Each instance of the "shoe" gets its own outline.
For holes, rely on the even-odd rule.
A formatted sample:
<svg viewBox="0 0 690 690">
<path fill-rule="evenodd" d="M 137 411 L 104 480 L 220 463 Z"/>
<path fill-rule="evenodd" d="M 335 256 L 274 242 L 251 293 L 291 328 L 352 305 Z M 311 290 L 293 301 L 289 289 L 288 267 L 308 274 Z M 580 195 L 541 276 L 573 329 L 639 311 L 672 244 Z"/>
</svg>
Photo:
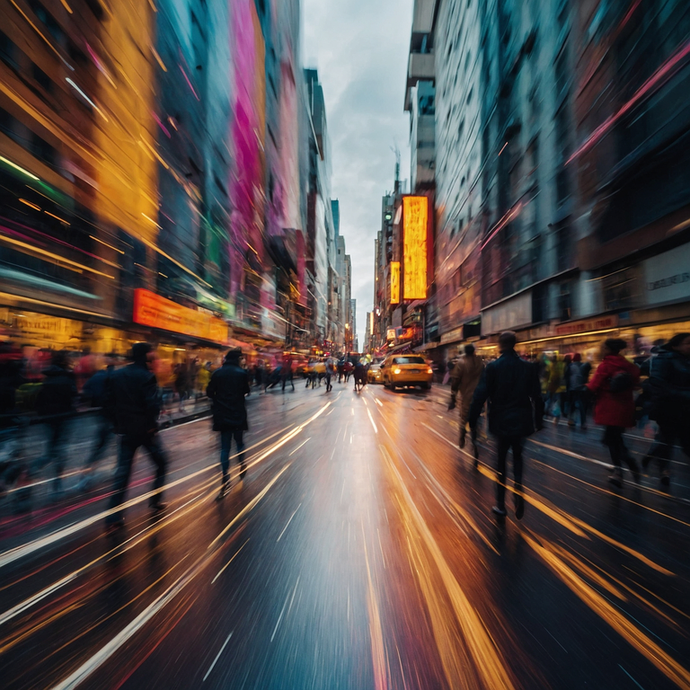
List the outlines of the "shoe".
<svg viewBox="0 0 690 690">
<path fill-rule="evenodd" d="M 167 509 L 168 505 L 167 503 L 160 501 L 150 506 L 151 511 L 153 515 L 159 515 L 163 513 Z"/>
<path fill-rule="evenodd" d="M 507 514 L 505 507 L 495 506 L 491 507 L 494 514 L 501 517 L 505 517 Z"/>
<path fill-rule="evenodd" d="M 225 481 L 222 485 L 219 493 L 216 498 L 216 501 L 222 501 L 227 495 L 229 491 L 229 481 Z"/>
<path fill-rule="evenodd" d="M 106 536 L 114 536 L 121 532 L 125 527 L 125 522 L 123 518 L 119 518 L 110 522 L 106 522 L 105 529 Z"/>
<path fill-rule="evenodd" d="M 466 430 L 464 429 L 460 432 L 459 446 L 462 450 L 465 446 L 466 438 Z"/>
<path fill-rule="evenodd" d="M 524 497 L 515 495 L 515 513 L 516 519 L 521 520 L 524 515 L 524 510 L 525 504 Z"/>
<path fill-rule="evenodd" d="M 609 477 L 609 482 L 618 488 L 622 488 L 622 479 L 619 471 L 613 471 Z"/>
<path fill-rule="evenodd" d="M 670 476 L 668 472 L 664 472 L 661 477 L 660 482 L 662 486 L 667 487 L 670 485 Z"/>
</svg>

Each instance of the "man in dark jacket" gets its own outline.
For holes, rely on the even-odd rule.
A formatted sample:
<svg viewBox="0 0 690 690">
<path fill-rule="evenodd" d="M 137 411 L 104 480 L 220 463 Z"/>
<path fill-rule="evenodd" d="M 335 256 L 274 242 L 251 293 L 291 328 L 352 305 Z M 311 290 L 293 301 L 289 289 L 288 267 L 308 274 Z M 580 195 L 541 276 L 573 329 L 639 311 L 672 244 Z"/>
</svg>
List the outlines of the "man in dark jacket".
<svg viewBox="0 0 690 690">
<path fill-rule="evenodd" d="M 229 461 L 232 439 L 234 438 L 240 466 L 240 479 L 244 478 L 246 471 L 244 452 L 243 432 L 248 429 L 245 398 L 250 392 L 248 373 L 239 366 L 241 350 L 230 350 L 225 357 L 223 366 L 213 373 L 207 389 L 207 394 L 212 403 L 213 429 L 221 433 L 221 443 L 220 460 L 222 471 L 222 486 L 217 500 L 222 500 L 227 494 L 229 487 Z"/>
<path fill-rule="evenodd" d="M 154 513 L 159 513 L 166 507 L 162 500 L 162 489 L 166 478 L 167 459 L 157 433 L 157 422 L 160 410 L 159 393 L 156 378 L 152 370 L 155 353 L 150 344 L 143 342 L 132 346 L 132 364 L 112 373 L 108 379 L 104 405 L 113 412 L 116 433 L 120 436 L 119 457 L 109 509 L 115 509 L 124 502 L 136 451 L 141 445 L 147 450 L 157 470 L 153 488 L 154 492 L 149 501 L 150 506 Z M 108 516 L 106 524 L 109 531 L 124 527 L 124 518 L 121 510 Z"/>
<path fill-rule="evenodd" d="M 113 410 L 107 406 L 105 397 L 110 377 L 114 373 L 117 355 L 113 353 L 106 355 L 106 368 L 95 373 L 85 384 L 82 390 L 82 396 L 93 408 L 100 408 L 96 416 L 96 441 L 88 460 L 77 489 L 87 491 L 91 484 L 95 465 L 102 456 L 105 449 L 114 434 L 113 421 Z"/>
<path fill-rule="evenodd" d="M 499 476 L 496 493 L 497 502 L 492 511 L 500 516 L 506 516 L 505 497 L 507 472 L 506 467 L 508 450 L 512 448 L 516 519 L 521 519 L 524 512 L 524 499 L 522 493 L 523 447 L 525 437 L 542 428 L 543 402 L 537 369 L 534 364 L 521 359 L 515 351 L 516 335 L 511 330 L 501 334 L 499 338 L 500 357 L 486 366 L 480 382 L 475 391 L 470 412 L 470 426 L 474 429 L 485 402 L 488 400 L 488 412 L 489 430 L 497 439 L 497 468 Z"/>
<path fill-rule="evenodd" d="M 75 377 L 69 369 L 69 359 L 66 351 L 55 351 L 51 359 L 51 365 L 44 373 L 45 378 L 39 390 L 36 402 L 36 410 L 39 416 L 43 418 L 48 428 L 48 450 L 45 456 L 34 465 L 34 470 L 52 461 L 55 466 L 55 481 L 53 485 L 53 498 L 59 498 L 62 494 L 61 478 L 65 463 L 67 437 L 70 421 L 75 411 L 75 403 L 77 392 Z"/>
<path fill-rule="evenodd" d="M 650 361 L 649 378 L 645 386 L 651 399 L 649 417 L 657 422 L 659 428 L 654 443 L 642 462 L 645 471 L 653 457 L 659 461 L 662 484 L 667 487 L 670 483 L 670 460 L 674 445 L 678 442 L 686 455 L 690 457 L 690 333 L 679 333 L 660 349 L 657 355 Z"/>
</svg>

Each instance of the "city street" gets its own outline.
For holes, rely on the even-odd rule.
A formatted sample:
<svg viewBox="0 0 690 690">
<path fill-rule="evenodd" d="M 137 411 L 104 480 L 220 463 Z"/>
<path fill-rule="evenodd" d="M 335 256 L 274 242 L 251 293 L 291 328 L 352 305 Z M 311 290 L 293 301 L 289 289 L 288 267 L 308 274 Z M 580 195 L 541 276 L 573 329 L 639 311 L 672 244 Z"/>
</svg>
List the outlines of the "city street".
<svg viewBox="0 0 690 690">
<path fill-rule="evenodd" d="M 114 452 L 103 462 L 98 487 L 84 496 L 73 491 L 59 504 L 42 499 L 31 515 L 13 516 L 7 500 L 0 505 L 0 676 L 4 689 L 73 688 L 373 689 L 592 688 L 639 689 L 690 688 L 690 559 L 690 477 L 685 459 L 677 450 L 670 493 L 662 492 L 656 476 L 645 477 L 640 488 L 627 481 L 620 491 L 607 485 L 607 456 L 596 427 L 585 433 L 550 424 L 526 446 L 527 505 L 523 521 L 515 521 L 510 500 L 508 518 L 503 522 L 492 516 L 494 485 L 492 441 L 482 438 L 479 470 L 472 469 L 472 457 L 457 447 L 457 412 L 447 412 L 448 389 L 390 391 L 372 384 L 356 395 L 351 383 L 308 389 L 298 380 L 295 392 L 252 393 L 249 399 L 248 476 L 240 483 L 233 463 L 233 490 L 221 503 L 215 500 L 219 487 L 218 442 L 207 417 L 161 431 L 170 460 L 165 517 L 152 521 L 146 508 L 153 467 L 142 452 L 135 461 L 124 533 L 116 540 L 103 532 Z M 80 468 L 90 447 L 83 433 L 68 462 L 67 472 Z M 639 459 L 650 440 L 632 436 L 627 439 Z"/>
</svg>

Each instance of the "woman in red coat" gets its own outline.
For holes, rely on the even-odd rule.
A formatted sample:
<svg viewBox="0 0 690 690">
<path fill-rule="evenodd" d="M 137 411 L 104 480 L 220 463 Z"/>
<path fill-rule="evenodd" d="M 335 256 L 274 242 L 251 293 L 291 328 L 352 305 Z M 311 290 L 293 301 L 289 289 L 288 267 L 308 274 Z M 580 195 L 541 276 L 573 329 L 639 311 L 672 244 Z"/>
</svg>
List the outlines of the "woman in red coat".
<svg viewBox="0 0 690 690">
<path fill-rule="evenodd" d="M 602 348 L 603 359 L 592 379 L 587 385 L 590 392 L 596 396 L 595 413 L 594 417 L 595 423 L 605 426 L 604 444 L 608 446 L 613 466 L 610 482 L 619 487 L 622 485 L 622 461 L 627 464 L 635 482 L 639 483 L 640 475 L 638 466 L 626 447 L 623 438 L 624 429 L 635 425 L 634 415 L 635 411 L 633 395 L 634 388 L 638 385 L 640 376 L 639 368 L 627 360 L 619 353 L 627 347 L 624 340 L 611 338 L 605 341 Z"/>
</svg>

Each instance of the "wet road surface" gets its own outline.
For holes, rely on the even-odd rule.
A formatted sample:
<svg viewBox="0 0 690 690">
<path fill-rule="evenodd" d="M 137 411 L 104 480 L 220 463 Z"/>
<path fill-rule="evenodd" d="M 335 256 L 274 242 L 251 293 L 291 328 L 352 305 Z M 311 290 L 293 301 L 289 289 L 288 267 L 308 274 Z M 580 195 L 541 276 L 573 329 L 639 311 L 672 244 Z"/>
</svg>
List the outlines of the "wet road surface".
<svg viewBox="0 0 690 690">
<path fill-rule="evenodd" d="M 0 504 L 0 686 L 8 688 L 209 688 L 357 690 L 463 688 L 690 688 L 690 477 L 679 451 L 670 492 L 662 492 L 655 477 L 617 490 L 606 484 L 607 466 L 600 430 L 585 433 L 551 425 L 526 444 L 527 509 L 520 523 L 510 514 L 503 523 L 492 516 L 494 485 L 491 441 L 483 438 L 479 470 L 457 446 L 457 413 L 447 411 L 445 390 L 391 392 L 371 385 L 358 395 L 347 384 L 307 391 L 298 383 L 296 393 L 271 392 L 250 397 L 249 469 L 243 483 L 233 474 L 233 490 L 222 503 L 214 501 L 219 487 L 218 440 L 205 419 L 161 432 L 171 462 L 166 516 L 154 522 L 145 509 L 153 468 L 143 454 L 136 457 L 124 535 L 116 541 L 103 535 L 112 453 L 104 462 L 100 484 L 86 495 L 71 494 L 58 504 L 41 503 L 30 516 L 14 516 Z M 75 446 L 68 470 L 80 467 L 88 448 L 88 438 Z M 649 440 L 629 438 L 633 452 L 644 453 Z"/>
</svg>

